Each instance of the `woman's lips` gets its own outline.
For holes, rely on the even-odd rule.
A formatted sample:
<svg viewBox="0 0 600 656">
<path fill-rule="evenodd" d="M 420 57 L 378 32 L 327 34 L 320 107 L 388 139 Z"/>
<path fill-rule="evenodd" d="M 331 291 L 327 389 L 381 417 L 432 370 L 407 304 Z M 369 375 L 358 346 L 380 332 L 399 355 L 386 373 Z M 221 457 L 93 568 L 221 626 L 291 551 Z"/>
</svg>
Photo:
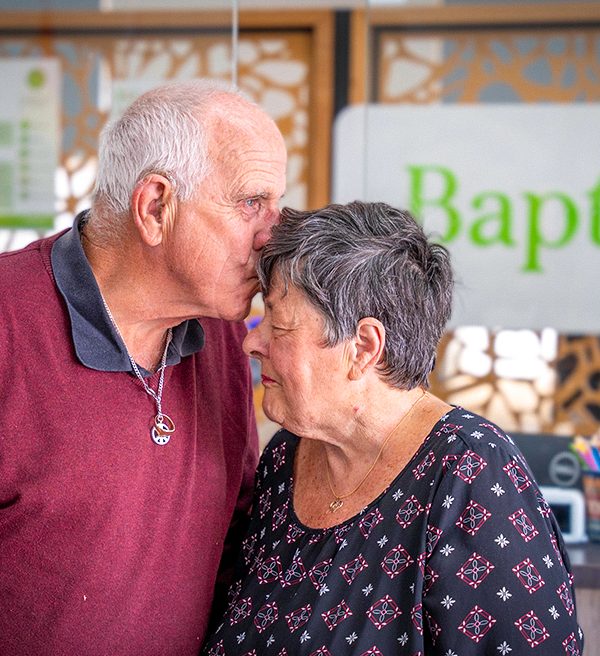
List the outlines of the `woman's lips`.
<svg viewBox="0 0 600 656">
<path fill-rule="evenodd" d="M 261 381 L 264 386 L 269 386 L 277 383 L 275 381 L 269 377 L 263 374 L 261 377 Z"/>
</svg>

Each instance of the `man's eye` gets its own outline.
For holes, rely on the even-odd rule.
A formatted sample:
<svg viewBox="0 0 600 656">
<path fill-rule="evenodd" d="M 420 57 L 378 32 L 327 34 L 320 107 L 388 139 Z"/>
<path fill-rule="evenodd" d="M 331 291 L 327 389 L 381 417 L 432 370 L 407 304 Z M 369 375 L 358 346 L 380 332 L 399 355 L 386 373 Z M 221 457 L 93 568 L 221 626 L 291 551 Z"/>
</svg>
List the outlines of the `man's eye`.
<svg viewBox="0 0 600 656">
<path fill-rule="evenodd" d="M 255 197 L 251 198 L 245 199 L 244 203 L 247 208 L 252 209 L 257 209 L 260 205 L 260 198 Z"/>
</svg>

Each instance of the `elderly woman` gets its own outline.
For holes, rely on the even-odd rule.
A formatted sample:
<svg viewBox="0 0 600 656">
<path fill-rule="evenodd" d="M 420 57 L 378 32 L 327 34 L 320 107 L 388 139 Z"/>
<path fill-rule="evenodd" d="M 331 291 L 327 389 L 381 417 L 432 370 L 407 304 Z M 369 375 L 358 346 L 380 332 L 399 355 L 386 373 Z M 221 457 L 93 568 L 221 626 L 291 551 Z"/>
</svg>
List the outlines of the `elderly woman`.
<svg viewBox="0 0 600 656">
<path fill-rule="evenodd" d="M 440 400 L 427 392 L 427 378 L 434 365 L 436 347 L 451 311 L 452 272 L 446 250 L 429 242 L 411 215 L 384 204 L 355 203 L 308 212 L 286 210 L 258 266 L 265 299 L 266 317 L 246 338 L 245 351 L 261 363 L 265 415 L 283 426 L 267 446 L 258 469 L 255 502 L 226 613 L 205 647 L 206 655 L 415 655 L 466 656 L 472 654 L 582 654 L 582 636 L 576 620 L 572 580 L 559 528 L 527 466 L 511 439 L 491 422 Z"/>
</svg>

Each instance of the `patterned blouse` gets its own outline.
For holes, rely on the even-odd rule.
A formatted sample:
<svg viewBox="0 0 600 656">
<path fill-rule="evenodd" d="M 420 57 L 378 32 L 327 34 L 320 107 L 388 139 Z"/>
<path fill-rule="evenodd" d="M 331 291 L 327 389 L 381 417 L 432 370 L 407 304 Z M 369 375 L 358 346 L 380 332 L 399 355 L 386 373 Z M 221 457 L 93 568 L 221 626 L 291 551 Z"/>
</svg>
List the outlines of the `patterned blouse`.
<svg viewBox="0 0 600 656">
<path fill-rule="evenodd" d="M 259 467 L 251 522 L 241 552 L 227 610 L 218 629 L 209 637 L 204 649 L 205 656 L 393 656 L 462 656 L 487 654 L 497 656 L 531 654 L 581 656 L 584 640 L 576 618 L 572 576 L 559 527 L 513 440 L 491 423 L 456 407 L 436 424 L 416 454 L 388 488 L 358 515 L 332 528 L 314 529 L 301 524 L 292 505 L 294 453 L 299 439 L 285 430 L 279 431 L 264 451 Z"/>
</svg>

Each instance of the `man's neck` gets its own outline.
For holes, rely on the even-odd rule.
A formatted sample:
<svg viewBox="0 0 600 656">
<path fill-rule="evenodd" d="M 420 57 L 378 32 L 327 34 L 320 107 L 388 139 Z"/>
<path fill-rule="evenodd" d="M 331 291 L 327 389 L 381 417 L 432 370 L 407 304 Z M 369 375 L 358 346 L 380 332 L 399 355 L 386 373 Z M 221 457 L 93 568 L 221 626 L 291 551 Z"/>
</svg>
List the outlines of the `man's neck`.
<svg viewBox="0 0 600 656">
<path fill-rule="evenodd" d="M 83 248 L 105 303 L 109 310 L 109 314 L 129 353 L 136 363 L 153 372 L 159 365 L 163 355 L 168 328 L 180 324 L 183 318 L 166 316 L 165 310 L 168 306 L 164 298 L 168 288 L 160 279 L 160 274 L 145 259 L 142 245 L 128 234 L 118 245 L 99 245 L 98 241 L 84 229 L 81 235 Z"/>
</svg>

